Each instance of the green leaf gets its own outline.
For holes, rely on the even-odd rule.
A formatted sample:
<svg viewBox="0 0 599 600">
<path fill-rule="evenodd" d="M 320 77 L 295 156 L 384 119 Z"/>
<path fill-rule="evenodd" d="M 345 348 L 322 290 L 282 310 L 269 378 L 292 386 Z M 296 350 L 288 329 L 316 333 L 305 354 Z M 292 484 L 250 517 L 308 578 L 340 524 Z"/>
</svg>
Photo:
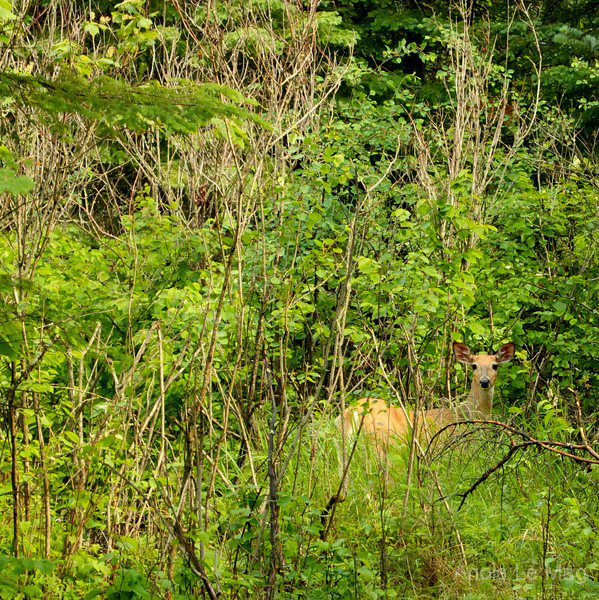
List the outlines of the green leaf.
<svg viewBox="0 0 599 600">
<path fill-rule="evenodd" d="M 473 321 L 468 324 L 468 328 L 475 334 L 480 336 L 484 335 L 486 330 L 485 328 L 480 322 L 476 321 Z"/>
<path fill-rule="evenodd" d="M 94 24 L 96 23 L 89 22 L 84 25 L 84 30 L 88 33 L 93 37 L 97 35 L 100 31 L 98 25 Z"/>
<path fill-rule="evenodd" d="M 6 0 L 0 0 L 0 21 L 13 21 L 18 17 L 12 11 L 12 3 Z"/>
<path fill-rule="evenodd" d="M 80 440 L 78 435 L 75 433 L 71 431 L 65 431 L 64 433 L 64 437 L 68 439 L 70 441 L 75 444 L 79 444 Z"/>
<path fill-rule="evenodd" d="M 0 335 L 0 356 L 5 356 L 12 360 L 17 360 L 19 355 L 17 350 L 4 338 Z"/>
<path fill-rule="evenodd" d="M 51 384 L 47 382 L 39 382 L 25 381 L 19 388 L 20 390 L 24 390 L 42 393 L 50 393 L 54 390 Z"/>
<path fill-rule="evenodd" d="M 56 565 L 52 561 L 44 559 L 39 559 L 34 561 L 34 567 L 42 573 L 47 574 L 51 573 L 54 569 Z"/>
<path fill-rule="evenodd" d="M 563 316 L 565 313 L 567 308 L 567 304 L 562 301 L 557 301 L 555 302 L 554 303 L 555 315 L 559 316 Z"/>
<path fill-rule="evenodd" d="M 3 168 L 0 171 L 0 194 L 5 193 L 9 193 L 13 195 L 26 194 L 33 190 L 35 186 L 34 180 L 26 176 L 18 175 L 13 169 Z"/>
</svg>

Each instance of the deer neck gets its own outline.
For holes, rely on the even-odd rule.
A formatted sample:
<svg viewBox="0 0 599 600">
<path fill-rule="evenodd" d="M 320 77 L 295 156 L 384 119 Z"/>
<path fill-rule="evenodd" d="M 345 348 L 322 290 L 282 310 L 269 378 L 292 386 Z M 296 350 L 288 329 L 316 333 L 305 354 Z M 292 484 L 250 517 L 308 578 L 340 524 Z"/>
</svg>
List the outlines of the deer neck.
<svg viewBox="0 0 599 600">
<path fill-rule="evenodd" d="M 473 381 L 467 401 L 471 409 L 480 414 L 487 416 L 492 413 L 493 402 L 494 386 L 487 388 L 483 388 L 475 381 Z"/>
</svg>

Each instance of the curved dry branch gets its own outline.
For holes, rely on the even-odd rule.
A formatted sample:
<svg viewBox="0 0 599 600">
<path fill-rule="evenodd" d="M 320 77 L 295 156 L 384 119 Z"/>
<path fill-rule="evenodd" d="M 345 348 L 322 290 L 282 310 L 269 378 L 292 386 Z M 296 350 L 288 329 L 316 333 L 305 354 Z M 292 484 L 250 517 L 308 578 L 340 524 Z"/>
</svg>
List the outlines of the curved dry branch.
<svg viewBox="0 0 599 600">
<path fill-rule="evenodd" d="M 460 494 L 461 500 L 458 510 L 461 509 L 467 497 L 472 493 L 495 472 L 509 462 L 519 451 L 530 447 L 534 447 L 554 453 L 586 466 L 599 465 L 598 453 L 585 438 L 585 443 L 579 444 L 550 440 L 540 440 L 525 432 L 511 425 L 499 421 L 474 419 L 459 421 L 446 425 L 434 434 L 427 447 L 424 456 L 430 458 L 429 452 L 437 440 L 442 439 L 444 435 L 449 435 L 451 440 L 457 439 L 454 432 L 457 427 L 461 426 L 476 425 L 484 428 L 508 432 L 510 448 L 507 453 L 493 466 L 488 469 L 464 492 Z M 582 452 L 592 456 L 589 458 L 575 453 Z M 514 437 L 519 438 L 523 441 L 516 442 Z M 462 438 L 472 432 L 466 432 Z"/>
</svg>

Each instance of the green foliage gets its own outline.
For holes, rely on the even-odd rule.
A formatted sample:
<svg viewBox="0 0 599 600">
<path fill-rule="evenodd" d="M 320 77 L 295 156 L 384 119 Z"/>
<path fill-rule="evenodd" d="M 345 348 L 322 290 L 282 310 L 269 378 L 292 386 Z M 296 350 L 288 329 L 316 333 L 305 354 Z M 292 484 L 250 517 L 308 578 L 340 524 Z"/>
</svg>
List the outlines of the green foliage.
<svg viewBox="0 0 599 600">
<path fill-rule="evenodd" d="M 117 134 L 122 127 L 138 132 L 156 127 L 168 135 L 192 133 L 202 126 L 219 123 L 224 119 L 231 119 L 231 134 L 235 140 L 243 141 L 243 133 L 237 120 L 241 117 L 264 123 L 258 116 L 236 105 L 223 102 L 223 97 L 235 103 L 249 102 L 242 95 L 227 87 L 213 84 L 197 85 L 185 82 L 174 88 L 165 87 L 155 82 L 139 86 L 131 86 L 119 80 L 103 76 L 91 80 L 66 72 L 52 81 L 40 77 L 7 72 L 0 74 L 0 98 L 6 103 L 39 108 L 53 118 L 55 127 L 60 121 L 56 118 L 63 114 L 77 114 L 100 125 L 100 134 Z"/>
<path fill-rule="evenodd" d="M 21 194 L 27 194 L 33 190 L 35 183 L 29 176 L 18 175 L 18 164 L 11 152 L 4 146 L 0 146 L 0 173 L 0 194 L 8 193 L 14 196 Z"/>
<path fill-rule="evenodd" d="M 2 578 L 0 581 L 0 598 L 12 599 L 21 598 L 42 598 L 45 585 L 47 580 L 51 577 L 52 573 L 56 567 L 56 564 L 48 560 L 25 558 L 15 558 L 11 556 L 0 555 L 0 572 L 2 572 Z"/>
</svg>

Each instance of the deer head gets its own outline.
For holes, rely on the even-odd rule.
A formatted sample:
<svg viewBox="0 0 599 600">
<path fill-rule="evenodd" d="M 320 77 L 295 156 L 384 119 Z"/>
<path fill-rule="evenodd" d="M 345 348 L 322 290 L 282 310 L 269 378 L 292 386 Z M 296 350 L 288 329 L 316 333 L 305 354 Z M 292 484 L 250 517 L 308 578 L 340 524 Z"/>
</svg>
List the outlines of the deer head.
<svg viewBox="0 0 599 600">
<path fill-rule="evenodd" d="M 515 352 L 515 345 L 511 342 L 502 346 L 495 355 L 473 355 L 469 348 L 465 344 L 453 342 L 453 351 L 456 358 L 459 362 L 471 365 L 473 372 L 472 390 L 478 387 L 484 389 L 492 389 L 495 384 L 498 366 L 501 364 L 509 362 L 514 356 Z"/>
</svg>

